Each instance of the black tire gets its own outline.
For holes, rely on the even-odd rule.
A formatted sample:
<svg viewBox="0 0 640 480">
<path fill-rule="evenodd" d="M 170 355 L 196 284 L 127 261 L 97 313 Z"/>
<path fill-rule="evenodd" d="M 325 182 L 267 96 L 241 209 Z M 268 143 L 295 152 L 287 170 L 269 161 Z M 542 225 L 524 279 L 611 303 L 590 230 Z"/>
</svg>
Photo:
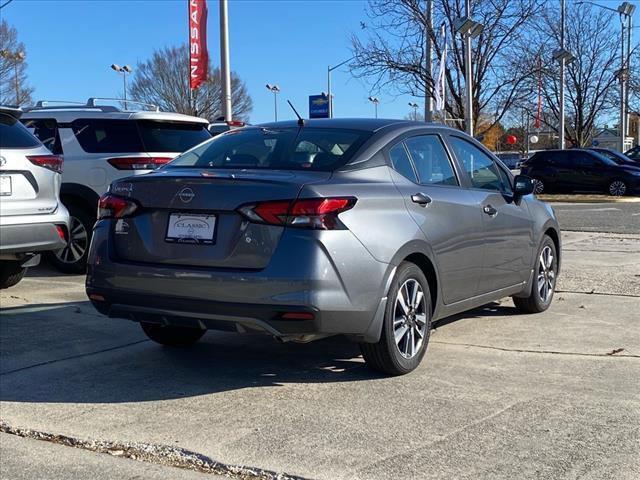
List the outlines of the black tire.
<svg viewBox="0 0 640 480">
<path fill-rule="evenodd" d="M 20 282 L 24 276 L 28 268 L 21 267 L 19 262 L 15 261 L 2 261 L 0 264 L 0 289 L 5 289 L 14 286 Z"/>
<path fill-rule="evenodd" d="M 367 365 L 374 370 L 391 375 L 402 375 L 413 371 L 420 363 L 427 349 L 431 327 L 431 319 L 432 315 L 430 289 L 425 275 L 417 265 L 404 261 L 398 268 L 390 290 L 380 339 L 377 343 L 361 343 L 360 348 Z M 409 312 L 413 312 L 413 316 L 403 314 L 401 305 L 397 303 L 401 287 L 415 285 L 414 281 L 422 288 L 422 300 L 416 303 L 416 308 L 409 308 Z M 400 341 L 396 342 L 396 332 L 400 332 L 402 328 L 406 328 L 404 337 L 399 335 Z M 413 348 L 413 355 L 406 357 L 407 348 Z M 420 331 L 424 334 L 420 337 Z M 412 293 L 407 291 L 408 296 Z"/>
<path fill-rule="evenodd" d="M 618 197 L 626 195 L 628 192 L 628 188 L 627 183 L 619 179 L 615 179 L 608 183 L 607 193 L 612 196 Z"/>
<path fill-rule="evenodd" d="M 162 345 L 173 347 L 187 347 L 196 343 L 207 331 L 195 328 L 172 326 L 168 326 L 150 323 L 141 322 L 141 326 L 145 334 L 153 341 Z"/>
<path fill-rule="evenodd" d="M 80 274 L 85 273 L 86 269 L 87 258 L 92 232 L 93 226 L 96 220 L 95 216 L 91 214 L 84 208 L 74 204 L 68 204 L 67 208 L 70 214 L 71 226 L 69 234 L 69 244 L 64 248 L 57 251 L 47 252 L 47 258 L 52 265 L 58 270 L 63 273 L 74 274 Z"/>
<path fill-rule="evenodd" d="M 549 307 L 553 299 L 557 278 L 557 253 L 555 244 L 549 236 L 545 235 L 538 250 L 535 267 L 533 281 L 529 297 L 513 297 L 514 305 L 523 313 L 540 313 L 546 311 Z M 544 300 L 539 281 L 542 274 L 545 279 L 549 280 L 549 273 L 545 278 L 542 266 L 541 268 L 543 253 L 548 247 L 552 255 L 551 268 L 553 276 L 549 290 L 549 295 Z"/>
</svg>

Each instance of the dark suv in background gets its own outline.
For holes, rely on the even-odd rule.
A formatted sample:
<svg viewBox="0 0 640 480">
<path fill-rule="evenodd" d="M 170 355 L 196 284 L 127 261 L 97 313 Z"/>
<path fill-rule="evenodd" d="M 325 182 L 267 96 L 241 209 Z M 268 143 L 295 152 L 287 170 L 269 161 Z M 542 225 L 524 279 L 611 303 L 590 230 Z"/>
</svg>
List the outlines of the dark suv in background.
<svg viewBox="0 0 640 480">
<path fill-rule="evenodd" d="M 567 150 L 548 150 L 535 153 L 532 157 L 522 164 L 521 174 L 531 177 L 534 181 L 536 194 L 546 192 L 605 192 L 614 196 L 619 196 L 636 193 L 640 188 L 640 168 L 629 164 L 620 165 L 610 159 L 590 150 L 576 149 Z"/>
</svg>

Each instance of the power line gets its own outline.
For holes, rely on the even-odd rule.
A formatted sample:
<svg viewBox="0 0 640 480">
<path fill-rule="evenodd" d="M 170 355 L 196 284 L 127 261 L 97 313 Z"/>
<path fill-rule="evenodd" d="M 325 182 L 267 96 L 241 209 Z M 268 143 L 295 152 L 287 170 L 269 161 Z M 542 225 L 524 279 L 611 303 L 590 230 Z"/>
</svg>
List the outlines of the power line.
<svg viewBox="0 0 640 480">
<path fill-rule="evenodd" d="M 10 4 L 10 3 L 14 1 L 15 0 L 7 0 L 4 4 L 0 5 L 0 9 L 4 8 L 5 7 Z"/>
</svg>

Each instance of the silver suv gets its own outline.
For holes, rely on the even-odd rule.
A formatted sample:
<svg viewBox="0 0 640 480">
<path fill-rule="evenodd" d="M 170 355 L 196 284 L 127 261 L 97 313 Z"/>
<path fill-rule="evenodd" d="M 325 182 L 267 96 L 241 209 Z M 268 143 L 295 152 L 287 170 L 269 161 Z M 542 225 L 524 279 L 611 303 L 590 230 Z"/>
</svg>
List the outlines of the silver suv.
<svg viewBox="0 0 640 480">
<path fill-rule="evenodd" d="M 104 193 L 111 182 L 123 177 L 147 173 L 168 162 L 180 153 L 212 137 L 207 129 L 208 121 L 202 118 L 160 111 L 154 106 L 127 101 L 127 106 L 141 105 L 152 110 L 123 110 L 116 106 L 105 104 L 114 100 L 108 99 L 91 98 L 85 103 L 70 103 L 61 105 L 54 102 L 39 101 L 34 107 L 26 109 L 21 121 L 55 154 L 64 154 L 65 168 L 62 180 L 61 197 L 71 216 L 71 236 L 68 247 L 49 254 L 49 259 L 59 270 L 69 273 L 79 273 L 84 272 L 88 247 L 95 218 L 99 196 Z"/>
<path fill-rule="evenodd" d="M 0 288 L 7 288 L 16 284 L 22 279 L 27 267 L 37 265 L 40 259 L 39 252 L 54 249 L 59 249 L 65 247 L 69 229 L 69 217 L 66 208 L 60 203 L 59 196 L 63 158 L 53 154 L 18 121 L 22 110 L 0 106 Z"/>
</svg>

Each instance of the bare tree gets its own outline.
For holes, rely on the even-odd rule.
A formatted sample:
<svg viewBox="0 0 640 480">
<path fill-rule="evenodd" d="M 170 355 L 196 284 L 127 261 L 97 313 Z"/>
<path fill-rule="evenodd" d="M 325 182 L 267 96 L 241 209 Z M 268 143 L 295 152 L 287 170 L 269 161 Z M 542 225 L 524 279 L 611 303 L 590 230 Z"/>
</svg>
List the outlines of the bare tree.
<svg viewBox="0 0 640 480">
<path fill-rule="evenodd" d="M 352 48 L 355 57 L 351 65 L 354 76 L 372 79 L 372 90 L 388 89 L 397 93 L 423 97 L 425 90 L 433 95 L 434 81 L 427 73 L 424 47 L 426 35 L 430 35 L 434 45 L 435 56 L 439 57 L 443 47 L 436 28 L 427 31 L 425 0 L 369 0 L 367 12 L 368 22 L 362 22 L 362 33 L 352 35 Z M 518 39 L 522 38 L 545 2 L 541 0 L 472 0 L 473 19 L 484 24 L 484 30 L 474 42 L 472 56 L 474 84 L 473 94 L 475 129 L 479 136 L 500 121 L 513 104 L 525 97 L 528 91 L 525 85 L 532 72 L 530 62 L 516 61 Z M 464 49 L 461 37 L 455 33 L 454 24 L 456 19 L 464 16 L 464 0 L 434 0 L 434 25 L 444 24 L 450 40 L 450 52 L 446 74 L 447 96 L 445 110 L 451 118 L 464 118 Z M 491 118 L 493 122 L 477 122 L 482 115 Z M 465 128 L 464 122 L 455 122 L 456 127 Z"/>
<path fill-rule="evenodd" d="M 23 43 L 18 41 L 18 34 L 16 29 L 11 27 L 4 19 L 0 21 L 0 104 L 30 105 L 33 102 L 31 96 L 34 90 L 32 87 L 27 84 L 27 77 L 26 72 L 27 64 L 24 60 L 26 51 Z"/>
<path fill-rule="evenodd" d="M 619 83 L 615 75 L 620 67 L 618 26 L 614 20 L 614 15 L 586 4 L 568 11 L 565 33 L 566 49 L 574 55 L 575 60 L 567 65 L 565 94 L 566 108 L 565 137 L 571 145 L 582 147 L 589 146 L 597 124 L 604 117 L 615 113 L 619 105 Z M 552 52 L 559 44 L 560 38 L 559 11 L 556 5 L 550 4 L 538 18 L 538 23 L 527 40 L 519 45 L 526 60 L 534 63 L 539 56 L 541 63 L 542 94 L 544 113 L 541 117 L 541 122 L 558 134 L 559 116 L 559 64 L 552 59 Z M 532 95 L 519 107 L 534 111 Z M 528 81 L 532 91 L 537 89 L 538 74 Z"/>
<path fill-rule="evenodd" d="M 155 51 L 150 59 L 137 65 L 136 71 L 129 92 L 133 99 L 158 105 L 160 109 L 199 116 L 214 120 L 222 116 L 220 71 L 210 64 L 208 79 L 201 87 L 189 93 L 189 74 L 187 45 L 177 47 L 169 47 Z M 248 93 L 245 85 L 236 74 L 232 72 L 231 81 L 233 108 L 233 119 L 248 120 L 248 116 L 252 109 L 252 100 Z"/>
</svg>

